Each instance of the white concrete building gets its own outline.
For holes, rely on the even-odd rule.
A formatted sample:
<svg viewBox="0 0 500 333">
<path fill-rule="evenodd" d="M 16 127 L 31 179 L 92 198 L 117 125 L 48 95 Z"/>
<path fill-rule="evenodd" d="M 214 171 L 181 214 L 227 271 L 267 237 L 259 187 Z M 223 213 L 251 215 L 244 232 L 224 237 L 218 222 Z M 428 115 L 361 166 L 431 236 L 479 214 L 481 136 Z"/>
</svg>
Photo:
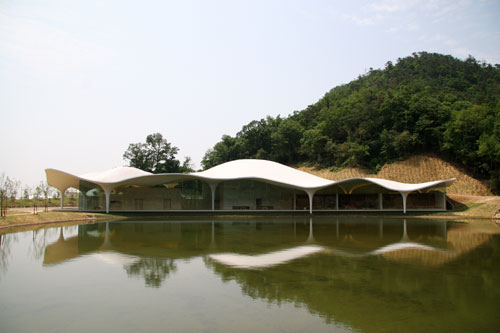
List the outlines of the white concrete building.
<svg viewBox="0 0 500 333">
<path fill-rule="evenodd" d="M 421 210 L 433 211 L 446 210 L 446 188 L 455 178 L 416 184 L 410 184 L 375 178 L 351 178 L 338 181 L 332 181 L 270 161 L 251 159 L 229 161 L 205 171 L 186 174 L 169 173 L 165 174 L 152 174 L 132 167 L 122 167 L 98 173 L 91 173 L 78 176 L 54 169 L 46 169 L 47 180 L 50 185 L 60 190 L 62 194 L 71 187 L 79 190 L 79 211 L 224 211 L 237 210 L 260 211 L 264 210 L 277 211 L 325 211 L 376 210 L 396 211 Z"/>
</svg>

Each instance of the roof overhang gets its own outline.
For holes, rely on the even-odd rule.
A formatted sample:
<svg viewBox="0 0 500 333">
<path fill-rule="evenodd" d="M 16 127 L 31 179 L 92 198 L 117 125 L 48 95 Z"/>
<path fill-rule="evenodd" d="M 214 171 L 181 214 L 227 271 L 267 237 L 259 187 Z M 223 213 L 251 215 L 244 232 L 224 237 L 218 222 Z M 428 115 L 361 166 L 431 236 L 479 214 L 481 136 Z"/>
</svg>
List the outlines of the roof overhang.
<svg viewBox="0 0 500 333">
<path fill-rule="evenodd" d="M 449 186 L 456 178 L 434 181 L 416 184 L 403 183 L 385 179 L 356 177 L 337 181 L 328 180 L 275 162 L 263 160 L 236 160 L 219 165 L 205 171 L 186 174 L 178 173 L 151 174 L 137 169 L 128 167 L 112 169 L 99 173 L 86 174 L 79 176 L 55 169 L 45 169 L 48 184 L 60 190 L 64 190 L 71 187 L 79 190 L 80 180 L 93 183 L 103 188 L 115 188 L 128 185 L 151 186 L 186 180 L 200 180 L 210 184 L 216 184 L 227 181 L 246 179 L 256 180 L 288 188 L 313 192 L 336 185 L 343 188 L 347 187 L 352 188 L 357 184 L 374 184 L 387 190 L 407 193 L 439 186 Z"/>
</svg>

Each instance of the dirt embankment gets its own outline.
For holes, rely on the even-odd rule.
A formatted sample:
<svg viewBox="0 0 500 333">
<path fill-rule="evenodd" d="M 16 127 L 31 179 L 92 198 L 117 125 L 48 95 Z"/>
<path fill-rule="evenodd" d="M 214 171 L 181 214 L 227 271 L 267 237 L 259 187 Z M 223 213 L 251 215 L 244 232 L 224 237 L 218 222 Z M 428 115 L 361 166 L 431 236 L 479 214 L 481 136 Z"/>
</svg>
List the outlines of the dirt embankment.
<svg viewBox="0 0 500 333">
<path fill-rule="evenodd" d="M 447 190 L 448 194 L 472 195 L 477 196 L 492 196 L 487 183 L 476 179 L 472 177 L 460 168 L 442 160 L 438 157 L 426 155 L 418 155 L 412 157 L 407 160 L 384 165 L 377 174 L 373 174 L 368 170 L 357 168 L 345 168 L 341 170 L 335 171 L 327 169 L 317 169 L 313 167 L 308 167 L 302 166 L 297 169 L 328 179 L 337 180 L 354 177 L 360 177 L 383 178 L 396 181 L 408 183 L 418 183 L 453 178 L 457 179 Z"/>
</svg>

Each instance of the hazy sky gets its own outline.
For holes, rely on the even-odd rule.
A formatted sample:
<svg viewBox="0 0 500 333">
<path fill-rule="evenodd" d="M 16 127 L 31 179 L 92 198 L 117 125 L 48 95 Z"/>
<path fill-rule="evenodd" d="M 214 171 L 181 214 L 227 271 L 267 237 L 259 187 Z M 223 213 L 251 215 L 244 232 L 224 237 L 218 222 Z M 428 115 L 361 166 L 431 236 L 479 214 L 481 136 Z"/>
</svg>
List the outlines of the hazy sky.
<svg viewBox="0 0 500 333">
<path fill-rule="evenodd" d="M 198 168 L 206 149 L 211 148 L 224 134 L 233 135 L 251 120 L 280 114 L 284 116 L 313 104 L 333 87 L 349 82 L 370 68 L 382 68 L 386 62 L 420 51 L 445 53 L 462 59 L 470 55 L 493 64 L 500 63 L 500 1 L 462 1 L 458 0 L 410 1 L 322 1 L 318 0 L 300 1 L 108 1 L 74 0 L 14 1 L 0 0 L 0 171 L 31 186 L 45 179 L 44 168 L 54 168 L 76 174 L 98 171 L 125 165 L 122 156 L 129 143 L 143 142 L 148 134 L 158 132 L 180 149 L 179 159 L 190 155 Z"/>
</svg>

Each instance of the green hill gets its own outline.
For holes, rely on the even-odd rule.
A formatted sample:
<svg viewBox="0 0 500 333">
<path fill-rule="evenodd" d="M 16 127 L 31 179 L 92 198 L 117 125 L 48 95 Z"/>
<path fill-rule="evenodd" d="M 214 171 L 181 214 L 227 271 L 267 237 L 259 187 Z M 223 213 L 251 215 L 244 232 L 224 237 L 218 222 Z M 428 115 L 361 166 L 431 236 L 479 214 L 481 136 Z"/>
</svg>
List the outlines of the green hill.
<svg viewBox="0 0 500 333">
<path fill-rule="evenodd" d="M 204 156 L 202 164 L 205 169 L 227 161 L 242 158 L 263 158 L 290 165 L 305 164 L 331 168 L 360 167 L 377 173 L 384 164 L 404 159 L 416 154 L 432 153 L 465 168 L 477 178 L 488 179 L 492 190 L 498 192 L 500 188 L 500 65 L 491 65 L 479 62 L 472 57 L 462 60 L 446 55 L 421 52 L 397 60 L 396 65 L 388 61 L 384 69 L 372 69 L 366 74 L 347 84 L 335 87 L 317 102 L 286 117 L 268 117 L 245 125 L 234 137 L 226 135 L 211 149 Z"/>
</svg>

